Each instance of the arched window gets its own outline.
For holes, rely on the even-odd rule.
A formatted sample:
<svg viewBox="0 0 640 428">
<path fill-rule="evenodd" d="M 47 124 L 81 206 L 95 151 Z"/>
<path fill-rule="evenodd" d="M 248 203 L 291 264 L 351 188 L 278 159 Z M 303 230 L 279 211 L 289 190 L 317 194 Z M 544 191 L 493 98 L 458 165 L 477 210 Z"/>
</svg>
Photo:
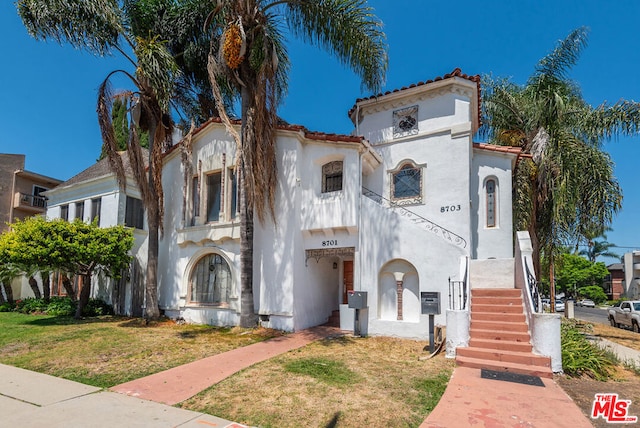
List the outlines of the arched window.
<svg viewBox="0 0 640 428">
<path fill-rule="evenodd" d="M 191 274 L 190 281 L 190 300 L 192 303 L 216 305 L 224 305 L 228 303 L 232 284 L 232 279 L 230 267 L 222 256 L 218 254 L 213 253 L 205 256 L 197 262 Z"/>
<path fill-rule="evenodd" d="M 497 223 L 496 219 L 497 217 L 497 210 L 496 183 L 496 179 L 490 179 L 485 182 L 486 202 L 486 226 L 490 228 L 491 227 L 496 227 Z"/>
<path fill-rule="evenodd" d="M 412 164 L 407 163 L 398 170 L 392 173 L 392 199 L 420 198 L 422 193 L 422 188 L 421 169 L 412 165 Z"/>
<path fill-rule="evenodd" d="M 323 165 L 322 168 L 322 193 L 325 193 L 337 191 L 341 191 L 343 182 L 343 161 L 334 161 Z"/>
</svg>

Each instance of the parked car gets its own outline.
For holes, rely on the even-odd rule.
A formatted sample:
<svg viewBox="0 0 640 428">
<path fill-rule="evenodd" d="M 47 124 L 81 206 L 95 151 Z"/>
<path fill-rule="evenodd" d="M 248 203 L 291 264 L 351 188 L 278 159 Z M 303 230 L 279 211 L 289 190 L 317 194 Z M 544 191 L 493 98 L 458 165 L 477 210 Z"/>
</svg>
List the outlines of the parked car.
<svg viewBox="0 0 640 428">
<path fill-rule="evenodd" d="M 588 299 L 583 299 L 577 302 L 577 306 L 595 308 L 595 304 L 592 300 Z"/>
<path fill-rule="evenodd" d="M 635 332 L 640 332 L 640 301 L 622 301 L 615 305 L 609 309 L 609 319 L 612 326 L 618 327 L 622 326 L 629 327 Z"/>
<path fill-rule="evenodd" d="M 565 304 L 564 302 L 560 300 L 556 300 L 555 303 L 555 311 L 558 312 L 564 312 L 565 310 Z"/>
</svg>

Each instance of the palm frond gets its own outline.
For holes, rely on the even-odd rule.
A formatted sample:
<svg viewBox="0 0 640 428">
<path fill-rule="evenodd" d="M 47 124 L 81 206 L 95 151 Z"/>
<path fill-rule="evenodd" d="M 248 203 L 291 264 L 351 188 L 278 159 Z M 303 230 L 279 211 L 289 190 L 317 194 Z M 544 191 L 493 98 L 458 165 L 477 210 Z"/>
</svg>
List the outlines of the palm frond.
<svg viewBox="0 0 640 428">
<path fill-rule="evenodd" d="M 332 54 L 343 64 L 351 68 L 362 80 L 363 89 L 378 93 L 385 81 L 388 59 L 386 53 L 386 36 L 382 30 L 383 24 L 375 15 L 372 8 L 363 0 L 320 0 L 318 1 L 296 1 L 286 2 L 287 22 L 291 31 L 308 42 L 323 48 Z"/>
<path fill-rule="evenodd" d="M 50 0 L 46 1 L 34 0 L 19 0 L 16 5 L 20 16 L 29 34 L 38 40 L 53 40 L 61 44 L 66 42 L 79 49 L 83 49 L 101 56 L 108 54 L 118 46 L 120 36 L 125 33 L 122 23 L 123 21 L 117 0 L 85 0 L 81 1 L 67 0 Z"/>
<path fill-rule="evenodd" d="M 553 51 L 538 62 L 536 69 L 530 80 L 535 80 L 548 79 L 561 81 L 566 79 L 568 71 L 576 64 L 583 50 L 587 46 L 589 29 L 586 27 L 581 27 L 574 30 L 564 39 L 559 41 Z"/>
</svg>

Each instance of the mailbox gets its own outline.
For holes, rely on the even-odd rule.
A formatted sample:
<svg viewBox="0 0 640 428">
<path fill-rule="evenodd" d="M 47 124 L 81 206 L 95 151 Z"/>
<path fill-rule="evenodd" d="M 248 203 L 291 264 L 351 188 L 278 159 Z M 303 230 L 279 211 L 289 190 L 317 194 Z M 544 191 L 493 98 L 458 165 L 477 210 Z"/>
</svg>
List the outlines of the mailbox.
<svg viewBox="0 0 640 428">
<path fill-rule="evenodd" d="M 440 292 L 421 292 L 421 313 L 424 315 L 433 315 L 440 314 Z"/>
<path fill-rule="evenodd" d="M 348 304 L 349 308 L 356 309 L 363 309 L 367 308 L 367 291 L 348 291 Z"/>
</svg>

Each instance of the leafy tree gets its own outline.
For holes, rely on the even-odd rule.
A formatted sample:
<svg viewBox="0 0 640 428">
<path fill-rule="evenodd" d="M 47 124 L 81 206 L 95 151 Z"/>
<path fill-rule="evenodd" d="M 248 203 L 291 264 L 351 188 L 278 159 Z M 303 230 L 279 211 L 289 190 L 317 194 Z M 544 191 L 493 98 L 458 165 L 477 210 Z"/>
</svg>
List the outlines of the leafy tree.
<svg viewBox="0 0 640 428">
<path fill-rule="evenodd" d="M 91 286 L 91 279 L 94 273 L 102 272 L 111 277 L 118 278 L 122 269 L 127 267 L 131 259 L 129 253 L 133 244 L 133 232 L 121 225 L 102 229 L 95 224 L 87 224 L 78 219 L 71 223 L 61 219 L 47 220 L 41 217 L 30 217 L 24 220 L 14 223 L 11 230 L 5 233 L 0 242 L 1 262 L 20 267 L 40 267 L 40 271 L 47 271 L 57 269 L 83 276 L 83 281 L 76 314 L 77 319 L 81 316 L 83 307 L 89 301 Z"/>
<path fill-rule="evenodd" d="M 613 166 L 609 155 L 599 149 L 604 139 L 621 134 L 637 134 L 640 123 L 640 104 L 623 100 L 611 105 L 604 103 L 595 108 L 584 100 L 577 84 L 568 78 L 568 72 L 576 63 L 587 42 L 587 28 L 580 28 L 573 31 L 548 55 L 541 59 L 525 85 L 518 85 L 505 79 L 484 78 L 483 106 L 484 122 L 482 133 L 494 144 L 517 146 L 522 148 L 524 155 L 516 170 L 513 200 L 514 214 L 514 226 L 519 230 L 528 230 L 532 239 L 534 266 L 537 277 L 541 278 L 540 255 L 544 254 L 550 258 L 549 278 L 553 288 L 554 261 L 563 243 L 573 242 L 590 231 L 603 230 L 621 206 L 622 198 L 621 189 L 613 174 Z"/>
<path fill-rule="evenodd" d="M 17 4 L 18 12 L 29 33 L 38 40 L 54 40 L 102 56 L 117 52 L 130 62 L 135 72 L 116 70 L 110 73 L 99 87 L 97 112 L 103 140 L 103 149 L 107 156 L 111 167 L 123 188 L 126 182 L 122 160 L 118 153 L 118 144 L 112 113 L 114 99 L 123 104 L 130 117 L 127 138 L 127 150 L 135 179 L 143 199 L 149 232 L 146 280 L 146 319 L 156 319 L 159 315 L 157 283 L 158 248 L 164 208 L 161 178 L 161 160 L 164 149 L 172 142 L 173 122 L 170 112 L 171 99 L 191 110 L 207 97 L 198 98 L 199 90 L 190 88 L 198 78 L 185 79 L 173 52 L 169 51 L 170 45 L 162 35 L 154 31 L 157 26 L 153 21 L 162 22 L 166 29 L 172 28 L 175 34 L 183 29 L 181 25 L 190 22 L 180 14 L 189 11 L 187 6 L 194 1 L 146 0 L 88 0 L 80 1 L 58 0 L 19 0 Z M 127 76 L 134 89 L 121 91 L 116 98 L 111 92 L 110 79 L 116 74 Z M 187 47 L 202 44 L 201 38 L 194 42 L 184 34 L 179 47 L 184 48 L 182 63 L 189 72 L 199 67 L 205 69 L 205 63 L 185 62 Z M 149 160 L 145 163 L 139 131 L 148 132 Z"/>
<path fill-rule="evenodd" d="M 565 253 L 560 256 L 557 261 L 558 268 L 556 272 L 556 283 L 560 290 L 573 295 L 578 289 L 589 286 L 598 286 L 602 291 L 602 285 L 604 280 L 609 273 L 604 263 L 600 262 L 593 262 L 581 256 L 573 254 Z"/>
<path fill-rule="evenodd" d="M 593 285 L 589 285 L 591 286 L 582 287 L 578 289 L 578 294 L 583 297 L 593 300 L 597 304 L 601 304 L 607 301 L 607 296 L 601 286 Z"/>
<path fill-rule="evenodd" d="M 241 229 L 240 250 L 241 274 L 241 326 L 249 327 L 256 324 L 253 302 L 253 240 L 254 212 L 262 223 L 269 214 L 274 220 L 277 168 L 275 143 L 278 122 L 277 108 L 286 93 L 289 62 L 282 27 L 287 26 L 290 34 L 327 50 L 362 78 L 363 86 L 375 92 L 379 91 L 385 76 L 387 63 L 385 39 L 381 23 L 364 0 L 326 0 L 310 1 L 288 0 L 219 0 L 208 18 L 206 29 L 211 31 L 211 47 L 209 55 L 208 72 L 219 114 L 227 130 L 234 138 L 238 147 L 238 166 L 240 185 L 240 213 Z M 223 93 L 230 88 L 233 93 L 240 94 L 241 116 L 240 134 L 233 126 L 223 103 Z"/>
</svg>

